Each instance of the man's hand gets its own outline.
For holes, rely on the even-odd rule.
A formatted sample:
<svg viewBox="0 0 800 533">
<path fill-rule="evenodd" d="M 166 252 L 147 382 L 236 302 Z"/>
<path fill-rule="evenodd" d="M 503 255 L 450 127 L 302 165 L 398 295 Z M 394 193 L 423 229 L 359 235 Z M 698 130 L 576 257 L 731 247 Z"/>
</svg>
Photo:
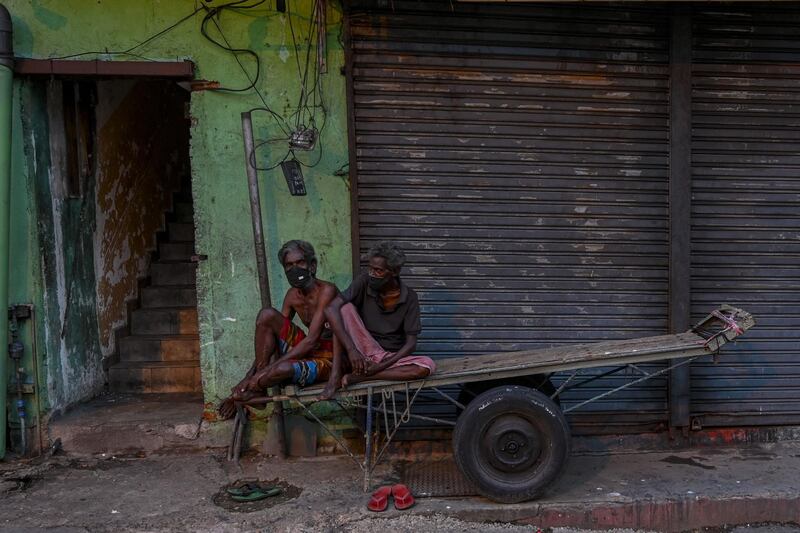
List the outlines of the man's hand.
<svg viewBox="0 0 800 533">
<path fill-rule="evenodd" d="M 357 348 L 353 347 L 353 349 L 348 351 L 348 357 L 352 369 L 352 373 L 358 375 L 365 375 L 372 364 Z"/>
</svg>

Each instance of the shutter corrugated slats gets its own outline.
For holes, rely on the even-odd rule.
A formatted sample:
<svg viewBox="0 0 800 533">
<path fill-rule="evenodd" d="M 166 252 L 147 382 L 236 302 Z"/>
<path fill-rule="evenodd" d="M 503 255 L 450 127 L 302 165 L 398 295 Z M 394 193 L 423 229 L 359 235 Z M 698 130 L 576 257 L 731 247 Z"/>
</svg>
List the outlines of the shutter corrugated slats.
<svg viewBox="0 0 800 533">
<path fill-rule="evenodd" d="M 668 206 L 668 18 L 660 8 L 469 4 L 394 1 L 394 10 L 351 15 L 360 245 L 362 253 L 378 240 L 397 240 L 410 258 L 403 278 L 420 293 L 424 329 L 418 352 L 443 357 L 661 334 L 667 330 Z M 592 410 L 628 412 L 631 421 L 659 423 L 666 419 L 666 380 L 657 380 L 592 405 Z M 569 402 L 621 382 L 612 376 L 564 399 Z M 590 416 L 576 416 L 573 425 L 598 423 Z M 447 410 L 432 403 L 428 410 Z"/>
<path fill-rule="evenodd" d="M 693 135 L 692 278 L 693 312 L 696 316 L 720 302 L 734 303 L 752 312 L 758 324 L 716 364 L 703 363 L 692 366 L 692 412 L 705 425 L 769 423 L 799 423 L 800 411 L 800 128 L 800 8 L 770 5 L 751 8 L 698 9 L 694 15 L 693 74 Z"/>
</svg>

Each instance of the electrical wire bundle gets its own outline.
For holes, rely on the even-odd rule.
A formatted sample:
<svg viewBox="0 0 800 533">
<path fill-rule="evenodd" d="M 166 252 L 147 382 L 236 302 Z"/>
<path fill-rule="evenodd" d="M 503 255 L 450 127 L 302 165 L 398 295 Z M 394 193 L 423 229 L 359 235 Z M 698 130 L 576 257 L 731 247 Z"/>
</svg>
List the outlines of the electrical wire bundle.
<svg viewBox="0 0 800 533">
<path fill-rule="evenodd" d="M 272 109 L 257 86 L 261 75 L 261 61 L 257 53 L 249 48 L 239 48 L 232 46 L 222 29 L 221 16 L 226 11 L 242 14 L 264 4 L 267 0 L 237 0 L 216 6 L 201 4 L 192 11 L 172 24 L 125 50 L 90 51 L 50 58 L 57 60 L 93 55 L 125 55 L 148 61 L 154 61 L 135 52 L 159 37 L 173 30 L 199 13 L 204 12 L 200 27 L 202 36 L 216 46 L 232 54 L 250 85 L 240 88 L 221 87 L 209 90 L 226 93 L 244 93 L 254 90 L 264 106 L 249 110 L 265 112 L 277 125 L 283 135 L 256 143 L 250 163 L 256 170 L 271 170 L 290 158 L 297 160 L 302 165 L 310 168 L 316 166 L 322 159 L 323 149 L 321 136 L 327 120 L 327 110 L 324 104 L 319 53 L 320 47 L 319 40 L 324 33 L 318 25 L 325 23 L 320 16 L 320 0 L 314 0 L 308 25 L 304 65 L 301 66 L 300 49 L 292 20 L 293 16 L 286 1 L 286 16 L 288 20 L 297 67 L 300 92 L 297 107 L 286 117 Z M 289 143 L 292 135 L 308 132 L 314 136 L 317 154 L 316 160 L 312 163 L 304 162 L 296 157 L 295 150 Z M 277 163 L 258 168 L 255 154 L 257 149 L 268 144 L 277 144 L 282 142 L 288 145 L 287 151 Z M 253 74 L 246 68 L 240 56 L 250 57 L 256 66 Z M 209 33 L 210 24 L 216 29 L 217 39 Z"/>
<path fill-rule="evenodd" d="M 251 49 L 232 47 L 221 27 L 219 14 L 227 9 L 234 10 L 252 9 L 266 2 L 261 0 L 248 5 L 247 0 L 239 0 L 214 7 L 205 7 L 206 13 L 201 23 L 201 34 L 209 41 L 232 54 L 251 85 L 241 89 L 219 88 L 215 91 L 242 92 L 253 89 L 261 100 L 263 107 L 253 108 L 251 112 L 264 111 L 274 118 L 283 135 L 256 143 L 250 163 L 256 170 L 272 170 L 290 158 L 296 160 L 303 166 L 310 168 L 315 167 L 322 159 L 323 149 L 321 136 L 327 120 L 327 109 L 324 105 L 319 52 L 320 27 L 319 4 L 320 0 L 314 0 L 311 11 L 307 36 L 304 65 L 301 64 L 297 35 L 294 28 L 293 17 L 288 1 L 286 14 L 295 55 L 300 92 L 297 107 L 287 118 L 282 116 L 270 108 L 257 85 L 261 70 L 259 56 Z M 317 158 L 312 164 L 297 158 L 294 148 L 290 145 L 283 157 L 274 164 L 263 167 L 257 166 L 256 155 L 257 149 L 265 145 L 285 142 L 289 144 L 292 135 L 308 131 L 316 138 Z M 244 54 L 254 59 L 256 67 L 255 75 L 252 77 L 239 58 L 239 54 Z M 213 23 L 223 42 L 219 42 L 208 34 L 208 22 Z M 321 113 L 321 122 L 318 126 L 317 112 Z"/>
</svg>

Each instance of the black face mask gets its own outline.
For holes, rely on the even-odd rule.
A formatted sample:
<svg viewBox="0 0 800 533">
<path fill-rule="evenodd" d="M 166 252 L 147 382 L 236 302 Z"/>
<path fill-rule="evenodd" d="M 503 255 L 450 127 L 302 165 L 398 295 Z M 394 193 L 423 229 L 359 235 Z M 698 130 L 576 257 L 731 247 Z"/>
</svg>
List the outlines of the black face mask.
<svg viewBox="0 0 800 533">
<path fill-rule="evenodd" d="M 391 277 L 384 277 L 382 278 L 370 276 L 368 278 L 368 287 L 375 291 L 379 291 L 390 281 Z"/>
<path fill-rule="evenodd" d="M 314 277 L 308 269 L 301 268 L 297 266 L 293 266 L 290 270 L 286 271 L 286 277 L 292 287 L 300 289 L 310 288 L 313 283 Z"/>
</svg>

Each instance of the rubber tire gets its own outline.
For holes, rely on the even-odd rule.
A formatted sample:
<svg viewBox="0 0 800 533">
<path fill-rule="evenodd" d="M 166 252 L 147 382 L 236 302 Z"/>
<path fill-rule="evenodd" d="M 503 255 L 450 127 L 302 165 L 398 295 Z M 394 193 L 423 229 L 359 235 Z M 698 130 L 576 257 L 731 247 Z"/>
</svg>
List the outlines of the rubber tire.
<svg viewBox="0 0 800 533">
<path fill-rule="evenodd" d="M 531 388 L 516 386 L 501 386 L 482 393 L 471 402 L 458 419 L 453 436 L 454 457 L 460 470 L 476 487 L 481 495 L 500 503 L 516 503 L 538 498 L 554 482 L 562 471 L 570 452 L 571 435 L 567 422 L 557 405 L 545 395 Z M 516 464 L 517 457 L 506 452 L 510 442 L 514 450 L 533 450 L 528 458 Z"/>
<path fill-rule="evenodd" d="M 502 386 L 515 385 L 534 389 L 539 391 L 549 397 L 557 390 L 546 376 L 538 374 L 533 375 L 523 376 L 512 378 L 508 378 L 496 380 L 480 381 L 473 382 L 462 385 L 457 399 L 459 403 L 465 406 L 471 402 L 479 395 L 493 388 Z M 560 398 L 556 397 L 554 400 L 556 404 L 560 406 Z M 457 416 L 461 414 L 462 410 L 460 407 L 456 409 Z"/>
</svg>

